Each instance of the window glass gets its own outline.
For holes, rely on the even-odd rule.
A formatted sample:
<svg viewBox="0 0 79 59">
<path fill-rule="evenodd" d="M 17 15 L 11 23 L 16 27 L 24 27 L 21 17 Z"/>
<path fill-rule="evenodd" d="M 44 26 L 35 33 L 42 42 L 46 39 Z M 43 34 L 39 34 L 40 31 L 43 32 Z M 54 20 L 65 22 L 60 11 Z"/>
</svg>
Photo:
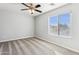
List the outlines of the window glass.
<svg viewBox="0 0 79 59">
<path fill-rule="evenodd" d="M 71 18 L 71 14 L 69 13 L 63 13 L 63 14 L 50 17 L 49 22 L 48 29 L 49 29 L 48 33 L 49 32 L 53 34 L 56 34 L 58 36 L 63 36 L 70 37 L 71 34 L 70 29 L 70 23 L 71 19 L 69 18 Z"/>
<path fill-rule="evenodd" d="M 70 28 L 69 23 L 70 25 L 70 14 L 68 13 L 60 15 L 59 15 L 58 19 L 59 23 L 58 21 L 59 25 L 59 31 L 60 35 L 69 36 L 70 34 Z"/>
<path fill-rule="evenodd" d="M 49 23 L 50 28 L 50 32 L 56 34 L 58 33 L 57 26 L 58 28 L 58 20 L 57 16 L 54 16 L 50 18 Z"/>
</svg>

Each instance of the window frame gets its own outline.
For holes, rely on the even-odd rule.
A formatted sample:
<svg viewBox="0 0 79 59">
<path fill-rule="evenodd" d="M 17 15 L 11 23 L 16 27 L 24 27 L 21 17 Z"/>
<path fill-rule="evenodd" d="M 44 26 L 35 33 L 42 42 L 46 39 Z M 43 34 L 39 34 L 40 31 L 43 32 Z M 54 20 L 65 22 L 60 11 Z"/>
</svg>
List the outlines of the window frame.
<svg viewBox="0 0 79 59">
<path fill-rule="evenodd" d="M 72 29 L 72 13 L 70 12 L 64 12 L 66 13 L 62 13 L 57 15 L 50 16 L 48 19 L 48 34 L 53 36 L 65 38 L 72 38 L 72 32 L 71 27 Z M 66 14 L 67 13 L 71 14 L 70 15 L 70 20 L 68 21 L 70 21 L 69 25 L 70 29 L 69 30 L 70 32 L 70 36 L 61 35 L 55 34 L 50 32 L 50 22 L 49 22 L 51 17 L 56 16 L 57 16 L 58 23 L 59 25 L 59 19 L 58 19 L 60 15 Z M 58 27 L 57 26 L 57 28 L 58 28 Z"/>
</svg>

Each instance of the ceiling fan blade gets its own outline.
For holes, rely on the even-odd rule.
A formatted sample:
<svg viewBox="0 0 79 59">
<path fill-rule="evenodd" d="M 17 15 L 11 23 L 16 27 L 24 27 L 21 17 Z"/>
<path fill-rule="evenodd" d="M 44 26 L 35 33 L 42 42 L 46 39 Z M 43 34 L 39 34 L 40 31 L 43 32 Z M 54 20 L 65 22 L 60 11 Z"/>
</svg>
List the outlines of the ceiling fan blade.
<svg viewBox="0 0 79 59">
<path fill-rule="evenodd" d="M 42 11 L 35 9 L 35 11 L 38 11 L 36 12 L 42 13 Z"/>
<path fill-rule="evenodd" d="M 26 10 L 30 10 L 28 9 L 21 9 L 22 11 Z"/>
<path fill-rule="evenodd" d="M 35 8 L 41 7 L 42 6 L 38 4 L 38 5 L 35 6 Z"/>
<path fill-rule="evenodd" d="M 24 3 L 20 3 L 23 5 L 27 7 L 30 7 Z"/>
</svg>

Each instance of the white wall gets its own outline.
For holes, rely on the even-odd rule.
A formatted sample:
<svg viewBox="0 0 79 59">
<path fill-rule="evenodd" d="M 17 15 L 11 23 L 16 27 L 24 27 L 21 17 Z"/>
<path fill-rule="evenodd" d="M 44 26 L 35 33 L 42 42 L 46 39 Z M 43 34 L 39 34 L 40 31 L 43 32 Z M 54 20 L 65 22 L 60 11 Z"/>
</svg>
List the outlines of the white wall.
<svg viewBox="0 0 79 59">
<path fill-rule="evenodd" d="M 0 10 L 0 41 L 14 40 L 17 39 L 25 38 L 34 36 L 34 21 L 33 17 L 30 16 L 23 13 L 19 13 L 6 10 Z"/>
<path fill-rule="evenodd" d="M 79 4 L 69 4 L 71 5 L 67 5 L 63 7 L 59 8 L 55 10 L 53 10 L 44 14 L 40 15 L 36 17 L 35 16 L 36 22 L 36 31 L 35 36 L 38 37 L 43 38 L 43 39 L 48 41 L 51 42 L 52 42 L 61 46 L 74 50 L 79 52 Z M 49 17 L 57 14 L 60 14 L 67 11 L 71 11 L 72 13 L 72 24 L 71 28 L 72 34 L 72 38 L 66 38 L 54 36 L 48 34 L 48 19 Z"/>
</svg>

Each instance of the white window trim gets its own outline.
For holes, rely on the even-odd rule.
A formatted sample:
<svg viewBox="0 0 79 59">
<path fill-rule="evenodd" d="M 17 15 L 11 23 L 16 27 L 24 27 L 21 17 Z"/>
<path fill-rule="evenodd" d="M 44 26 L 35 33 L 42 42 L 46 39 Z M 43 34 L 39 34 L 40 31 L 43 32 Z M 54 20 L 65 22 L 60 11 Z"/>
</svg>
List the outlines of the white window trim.
<svg viewBox="0 0 79 59">
<path fill-rule="evenodd" d="M 50 25 L 49 27 L 50 23 L 49 24 L 50 16 L 48 19 L 48 34 L 54 36 L 64 38 L 70 38 L 71 40 L 72 36 L 72 29 L 71 31 L 72 25 L 72 13 L 70 12 L 69 11 L 70 15 L 70 25 L 69 23 L 70 31 L 70 36 L 61 35 L 55 34 L 50 32 Z M 61 15 L 61 14 L 60 13 L 60 15 Z M 55 16 L 55 15 L 54 14 L 54 16 Z M 51 15 L 51 17 L 52 17 L 52 16 Z"/>
</svg>

